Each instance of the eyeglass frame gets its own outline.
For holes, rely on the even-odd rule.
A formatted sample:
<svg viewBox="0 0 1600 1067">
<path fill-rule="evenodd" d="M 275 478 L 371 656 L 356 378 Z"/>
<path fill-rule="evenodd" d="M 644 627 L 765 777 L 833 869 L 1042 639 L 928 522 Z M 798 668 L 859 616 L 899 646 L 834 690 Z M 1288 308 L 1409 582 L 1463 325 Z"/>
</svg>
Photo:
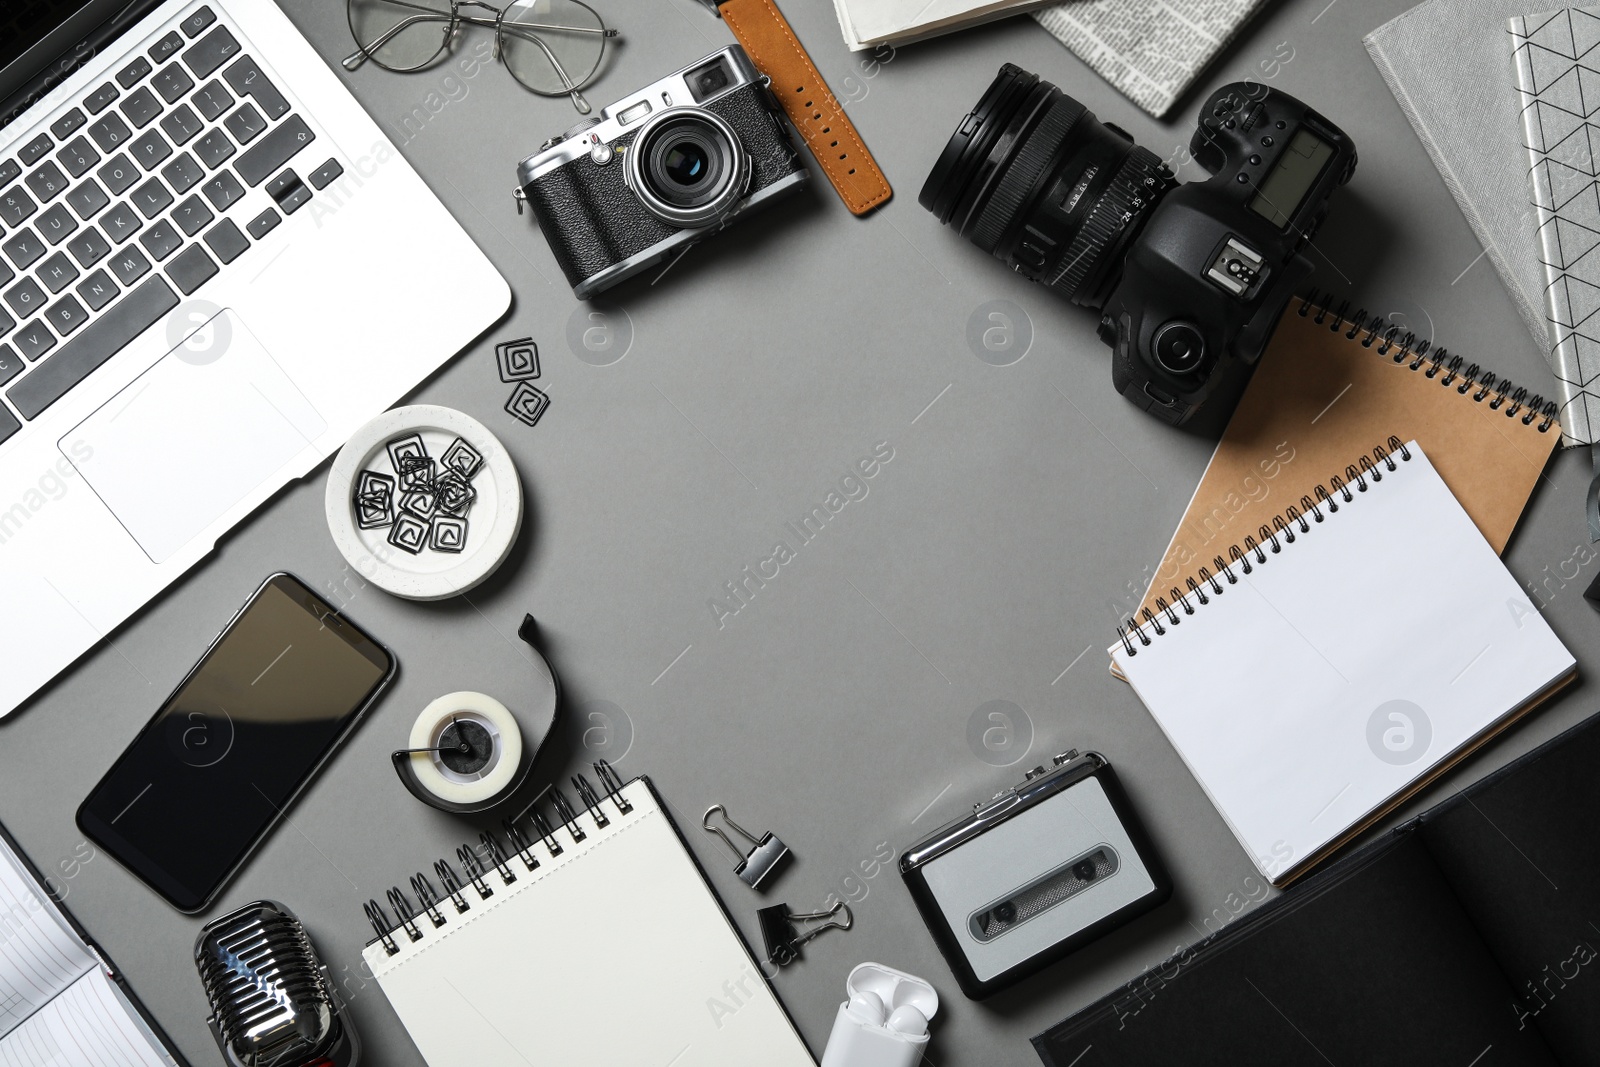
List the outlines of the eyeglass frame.
<svg viewBox="0 0 1600 1067">
<path fill-rule="evenodd" d="M 369 60 L 384 69 L 396 73 L 412 73 L 432 67 L 448 50 L 462 23 L 495 29 L 493 58 L 503 63 L 503 36 L 506 32 L 506 8 L 501 8 L 480 0 L 450 0 L 450 12 L 406 0 L 382 0 L 392 6 L 414 10 L 419 13 L 402 19 L 371 42 L 362 42 L 356 34 L 352 18 L 352 6 L 361 0 L 346 0 L 347 22 L 358 50 L 340 60 L 344 69 L 353 71 Z M 606 41 L 619 36 L 619 30 L 606 26 L 601 15 L 582 0 L 565 0 L 583 8 L 593 16 L 599 28 L 522 23 L 513 21 L 511 26 L 531 31 L 546 30 L 600 34 L 601 48 L 593 68 L 580 82 L 572 79 L 547 43 L 535 32 L 513 34 L 537 45 L 565 87 L 558 91 L 547 91 L 529 85 L 508 65 L 507 72 L 524 88 L 538 95 L 551 98 L 569 96 L 580 113 L 587 114 L 592 110 L 580 91 L 591 84 L 599 72 L 603 60 Z M 420 23 L 442 22 L 447 24 L 438 49 L 424 61 L 408 67 L 391 66 L 376 57 L 376 50 L 401 33 Z M 461 14 L 464 7 L 480 8 L 494 13 L 494 18 Z"/>
</svg>

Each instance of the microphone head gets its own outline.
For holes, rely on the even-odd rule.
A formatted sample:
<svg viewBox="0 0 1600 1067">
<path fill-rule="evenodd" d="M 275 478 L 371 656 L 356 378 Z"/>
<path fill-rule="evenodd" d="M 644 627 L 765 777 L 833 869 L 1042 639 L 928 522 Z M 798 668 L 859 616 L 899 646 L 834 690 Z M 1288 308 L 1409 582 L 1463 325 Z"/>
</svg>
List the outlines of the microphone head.
<svg viewBox="0 0 1600 1067">
<path fill-rule="evenodd" d="M 359 1062 L 359 1043 L 331 981 L 302 924 L 285 906 L 272 901 L 258 901 L 209 923 L 200 934 L 195 947 L 195 961 L 212 1010 L 207 1022 L 228 1067 L 299 1067 L 328 1063 L 336 1067 L 352 1067 Z"/>
</svg>

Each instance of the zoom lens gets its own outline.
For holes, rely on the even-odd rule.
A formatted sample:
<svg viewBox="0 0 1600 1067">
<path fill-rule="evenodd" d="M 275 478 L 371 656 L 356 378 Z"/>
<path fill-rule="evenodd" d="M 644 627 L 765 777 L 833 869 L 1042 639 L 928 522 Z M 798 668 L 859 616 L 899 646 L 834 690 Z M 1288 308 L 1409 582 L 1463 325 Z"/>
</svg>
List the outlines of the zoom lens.
<svg viewBox="0 0 1600 1067">
<path fill-rule="evenodd" d="M 629 186 L 651 212 L 664 221 L 679 227 L 702 226 L 718 220 L 741 201 L 749 177 L 748 158 L 736 134 L 719 116 L 697 108 L 671 108 L 660 113 L 641 128 L 625 155 L 625 176 Z"/>
<path fill-rule="evenodd" d="M 1008 63 L 951 137 L 919 194 L 919 203 L 978 246 L 1034 280 L 1050 286 L 1080 305 L 1099 309 L 1119 275 L 1124 250 L 1141 229 L 1153 207 L 1175 183 L 1160 161 L 1119 129 L 1099 122 L 1083 105 L 1039 77 Z"/>
</svg>

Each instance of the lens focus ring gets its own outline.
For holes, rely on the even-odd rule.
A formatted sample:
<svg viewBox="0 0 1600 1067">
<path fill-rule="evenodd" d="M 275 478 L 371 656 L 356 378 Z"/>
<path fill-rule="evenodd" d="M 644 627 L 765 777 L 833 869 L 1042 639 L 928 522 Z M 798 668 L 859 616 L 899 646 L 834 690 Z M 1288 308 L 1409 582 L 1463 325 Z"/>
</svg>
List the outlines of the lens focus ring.
<svg viewBox="0 0 1600 1067">
<path fill-rule="evenodd" d="M 1153 197 L 1172 181 L 1163 174 L 1161 160 L 1145 148 L 1135 145 L 1097 201 L 1090 216 L 1080 228 L 1062 259 L 1062 269 L 1046 283 L 1078 302 L 1079 289 L 1098 263 L 1105 250 L 1125 227 L 1137 221 Z"/>
<path fill-rule="evenodd" d="M 1029 133 L 1013 164 L 1007 168 L 974 226 L 971 239 L 979 248 L 991 253 L 995 251 L 1005 231 L 1020 215 L 1023 201 L 1063 143 L 1068 133 L 1086 111 L 1085 106 L 1073 98 L 1057 93 L 1054 101 L 1048 106 L 1035 129 Z"/>
</svg>

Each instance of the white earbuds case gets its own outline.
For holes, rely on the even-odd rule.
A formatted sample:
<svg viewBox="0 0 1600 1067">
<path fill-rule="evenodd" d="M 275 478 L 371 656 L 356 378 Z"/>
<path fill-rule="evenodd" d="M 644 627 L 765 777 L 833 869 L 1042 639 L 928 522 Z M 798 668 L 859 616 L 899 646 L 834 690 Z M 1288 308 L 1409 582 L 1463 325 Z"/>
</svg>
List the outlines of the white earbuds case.
<svg viewBox="0 0 1600 1067">
<path fill-rule="evenodd" d="M 938 1010 L 938 994 L 925 980 L 877 963 L 867 962 L 854 967 L 846 981 L 848 1000 L 840 1005 L 820 1067 L 916 1067 L 929 1039 L 927 1024 Z"/>
</svg>

